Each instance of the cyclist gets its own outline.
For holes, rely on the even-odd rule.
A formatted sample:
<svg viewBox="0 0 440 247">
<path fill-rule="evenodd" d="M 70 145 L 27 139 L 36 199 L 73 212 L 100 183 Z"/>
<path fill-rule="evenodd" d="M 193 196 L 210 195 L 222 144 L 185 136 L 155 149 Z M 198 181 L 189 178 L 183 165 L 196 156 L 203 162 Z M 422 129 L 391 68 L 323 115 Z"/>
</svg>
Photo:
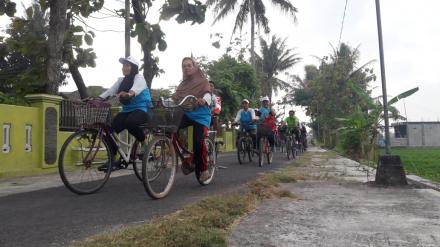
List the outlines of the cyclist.
<svg viewBox="0 0 440 247">
<path fill-rule="evenodd" d="M 212 95 L 211 111 L 212 113 L 211 125 L 213 129 L 213 130 L 217 130 L 218 122 L 218 118 L 221 111 L 221 98 L 213 93 L 215 93 L 215 85 L 214 81 L 211 80 L 209 81 Z"/>
<path fill-rule="evenodd" d="M 295 112 L 294 110 L 290 110 L 289 112 L 289 116 L 284 119 L 286 120 L 284 120 L 287 124 L 288 131 L 291 135 L 293 133 L 295 136 L 296 140 L 299 140 L 299 130 L 298 132 L 299 119 L 295 116 Z"/>
<path fill-rule="evenodd" d="M 259 123 L 261 124 L 265 124 L 269 126 L 271 130 L 271 133 L 267 136 L 271 147 L 272 151 L 274 150 L 274 144 L 275 142 L 274 137 L 274 133 L 276 129 L 276 121 L 275 114 L 274 110 L 270 107 L 270 101 L 268 96 L 264 96 L 260 100 L 262 104 L 261 108 L 259 110 Z M 259 140 L 256 141 L 259 142 Z"/>
<path fill-rule="evenodd" d="M 195 104 L 190 104 L 190 106 L 194 107 L 194 110 L 185 112 L 179 128 L 185 128 L 189 126 L 193 126 L 193 138 L 194 160 L 196 167 L 201 173 L 199 179 L 201 182 L 208 180 L 210 176 L 208 169 L 207 158 L 207 153 L 205 141 L 211 121 L 211 110 L 210 106 L 212 102 L 212 97 L 210 85 L 208 81 L 193 59 L 189 57 L 185 57 L 182 61 L 182 67 L 183 77 L 173 96 L 173 100 L 178 104 L 185 97 L 189 95 L 193 95 L 197 97 L 197 100 Z M 185 166 L 184 169 L 188 169 Z"/>
<path fill-rule="evenodd" d="M 241 102 L 242 107 L 243 108 L 238 111 L 233 123 L 241 125 L 240 126 L 240 132 L 244 130 L 245 131 L 250 134 L 251 137 L 253 142 L 253 149 L 256 150 L 257 141 L 256 138 L 256 133 L 257 127 L 255 123 L 258 119 L 256 118 L 255 111 L 251 108 L 249 108 L 249 100 L 245 99 L 244 98 Z"/>
<path fill-rule="evenodd" d="M 302 142 L 303 140 L 304 150 L 308 149 L 307 148 L 307 130 L 305 126 L 305 123 L 302 123 L 300 128 L 301 138 Z"/>
<path fill-rule="evenodd" d="M 283 145 L 286 141 L 287 131 L 288 131 L 286 122 L 285 121 L 281 121 L 280 126 L 278 126 L 278 131 L 280 143 L 280 145 Z"/>
<path fill-rule="evenodd" d="M 125 77 L 120 77 L 111 87 L 99 96 L 101 98 L 107 98 L 111 96 L 117 96 L 122 106 L 122 111 L 117 114 L 113 119 L 111 125 L 112 130 L 119 133 L 125 129 L 140 142 L 143 143 L 145 139 L 145 134 L 139 125 L 147 122 L 148 118 L 147 112 L 148 108 L 147 106 L 151 104 L 151 98 L 150 93 L 143 75 L 139 73 L 139 62 L 134 57 L 130 56 L 126 58 L 120 58 L 119 61 L 122 65 L 122 73 Z M 119 169 L 121 164 L 119 159 L 112 166 L 113 170 Z M 113 155 L 116 155 L 117 149 L 116 144 L 111 141 Z M 104 164 L 102 168 L 106 167 Z"/>
</svg>

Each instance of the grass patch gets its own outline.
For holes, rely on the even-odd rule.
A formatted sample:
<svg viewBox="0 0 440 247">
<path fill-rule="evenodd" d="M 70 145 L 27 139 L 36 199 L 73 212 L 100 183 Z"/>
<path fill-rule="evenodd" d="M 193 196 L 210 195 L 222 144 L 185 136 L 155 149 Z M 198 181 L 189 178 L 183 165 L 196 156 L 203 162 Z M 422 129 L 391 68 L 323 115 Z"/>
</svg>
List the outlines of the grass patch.
<svg viewBox="0 0 440 247">
<path fill-rule="evenodd" d="M 157 246 L 227 246 L 228 231 L 231 225 L 238 219 L 251 211 L 264 199 L 275 196 L 295 199 L 297 196 L 286 190 L 279 189 L 279 183 L 289 183 L 305 178 L 296 174 L 293 167 L 288 167 L 280 170 L 262 175 L 256 180 L 247 184 L 248 190 L 241 194 L 213 196 L 186 207 L 176 213 L 155 219 L 148 224 L 136 227 L 131 227 L 115 233 L 96 236 L 75 244 L 76 247 L 100 247 Z"/>
<path fill-rule="evenodd" d="M 433 181 L 440 182 L 440 148 L 392 148 L 390 152 L 394 155 L 399 155 L 401 159 L 404 166 L 405 171 L 410 174 L 414 174 L 421 177 L 429 179 Z M 385 153 L 382 149 L 380 153 Z"/>
</svg>

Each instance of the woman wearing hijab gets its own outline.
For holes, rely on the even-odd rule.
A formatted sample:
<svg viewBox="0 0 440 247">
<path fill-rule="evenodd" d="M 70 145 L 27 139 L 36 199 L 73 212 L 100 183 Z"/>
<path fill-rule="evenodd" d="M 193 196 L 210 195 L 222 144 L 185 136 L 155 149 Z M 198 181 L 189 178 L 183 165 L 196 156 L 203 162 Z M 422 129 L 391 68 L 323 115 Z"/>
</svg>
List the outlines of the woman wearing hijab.
<svg viewBox="0 0 440 247">
<path fill-rule="evenodd" d="M 114 96 L 118 97 L 120 102 L 122 105 L 122 111 L 115 116 L 112 122 L 111 126 L 114 131 L 118 133 L 125 129 L 140 142 L 144 142 L 145 138 L 144 131 L 138 126 L 141 124 L 147 122 L 148 118 L 147 111 L 151 101 L 150 93 L 145 80 L 142 74 L 139 74 L 139 62 L 134 57 L 130 56 L 126 58 L 120 58 L 119 62 L 123 64 L 122 71 L 124 77 L 118 78 L 111 88 L 100 95 L 101 98 L 106 98 L 110 96 Z M 114 164 L 113 169 L 117 169 L 120 164 Z M 116 150 L 112 151 L 116 154 Z"/>
<path fill-rule="evenodd" d="M 211 120 L 211 111 L 210 107 L 212 99 L 211 91 L 209 82 L 197 66 L 195 62 L 192 58 L 186 57 L 182 60 L 182 66 L 183 78 L 176 90 L 173 99 L 177 104 L 185 97 L 189 95 L 194 95 L 197 99 L 193 110 L 185 112 L 184 116 L 181 123 L 180 128 L 185 128 L 189 126 L 193 126 L 193 138 L 194 162 L 197 170 L 201 171 L 199 179 L 201 182 L 208 180 L 210 176 L 208 169 L 205 140 Z"/>
</svg>

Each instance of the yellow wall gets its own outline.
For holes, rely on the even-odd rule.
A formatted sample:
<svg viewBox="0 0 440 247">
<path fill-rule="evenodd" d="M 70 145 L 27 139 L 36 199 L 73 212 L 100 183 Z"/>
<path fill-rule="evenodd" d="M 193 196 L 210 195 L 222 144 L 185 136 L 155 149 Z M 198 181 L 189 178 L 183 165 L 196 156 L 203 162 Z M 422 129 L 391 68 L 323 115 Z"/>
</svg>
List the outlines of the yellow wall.
<svg viewBox="0 0 440 247">
<path fill-rule="evenodd" d="M 11 124 L 10 135 L 10 144 L 11 148 L 9 153 L 4 153 L 0 150 L 0 178 L 5 177 L 9 177 L 33 175 L 49 173 L 56 173 L 58 161 L 50 166 L 46 165 L 44 159 L 44 136 L 43 115 L 44 103 L 40 104 L 36 104 L 32 107 L 17 106 L 0 104 L 0 148 L 3 146 L 3 124 Z M 220 151 L 226 152 L 235 150 L 235 143 L 236 133 L 231 131 L 225 131 L 222 136 L 217 136 L 217 139 L 222 139 L 225 144 Z M 73 132 L 57 131 L 57 150 L 58 156 L 64 142 Z M 26 153 L 25 149 L 26 137 L 25 126 L 32 125 L 31 146 L 31 151 Z M 192 146 L 192 128 L 189 128 L 188 143 L 191 150 Z"/>
<path fill-rule="evenodd" d="M 11 124 L 10 135 L 10 144 L 11 148 L 9 153 L 0 152 L 0 177 L 6 172 L 12 172 L 12 173 L 25 170 L 32 170 L 37 169 L 42 159 L 42 149 L 44 148 L 37 144 L 42 139 L 41 126 L 41 116 L 39 108 L 8 105 L 0 104 L 0 125 L 1 129 L 0 136 L 1 146 L 3 146 L 3 124 Z M 31 152 L 25 152 L 25 126 L 28 124 L 32 126 L 31 139 Z"/>
</svg>

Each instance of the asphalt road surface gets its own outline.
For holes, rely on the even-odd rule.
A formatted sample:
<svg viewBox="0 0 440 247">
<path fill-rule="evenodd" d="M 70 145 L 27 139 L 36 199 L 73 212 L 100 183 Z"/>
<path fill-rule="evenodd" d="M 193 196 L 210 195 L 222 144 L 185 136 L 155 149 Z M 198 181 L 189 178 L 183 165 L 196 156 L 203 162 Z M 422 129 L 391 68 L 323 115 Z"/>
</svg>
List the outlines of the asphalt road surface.
<svg viewBox="0 0 440 247">
<path fill-rule="evenodd" d="M 248 181 L 256 178 L 261 172 L 265 172 L 291 164 L 294 161 L 288 161 L 284 154 L 275 153 L 273 164 L 259 168 L 256 161 L 239 165 L 235 153 L 218 155 L 218 164 L 227 168 L 218 170 L 212 183 L 207 186 L 200 186 L 193 173 L 186 176 L 179 172 L 171 192 L 165 199 L 153 200 L 148 196 L 139 180 L 133 175 L 111 177 L 103 189 L 96 194 L 81 196 L 72 193 L 63 187 L 58 187 L 0 197 L 0 246 L 4 247 L 37 246 L 66 246 L 76 240 L 81 240 L 96 234 L 116 230 L 122 227 L 144 223 L 155 217 L 168 214 L 182 208 L 186 205 L 208 196 L 235 190 Z"/>
</svg>

